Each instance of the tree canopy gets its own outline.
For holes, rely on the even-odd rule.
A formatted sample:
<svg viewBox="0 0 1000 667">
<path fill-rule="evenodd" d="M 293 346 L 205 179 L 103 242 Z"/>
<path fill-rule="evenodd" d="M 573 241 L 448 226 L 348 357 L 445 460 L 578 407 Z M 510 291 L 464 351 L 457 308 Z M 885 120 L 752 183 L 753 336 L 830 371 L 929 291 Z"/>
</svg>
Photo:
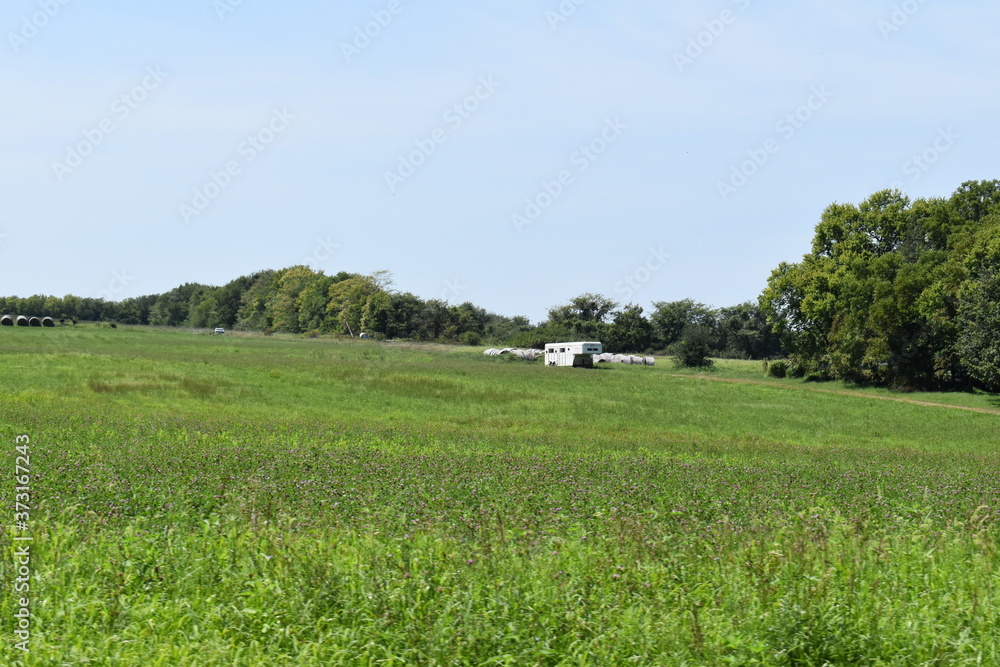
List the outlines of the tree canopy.
<svg viewBox="0 0 1000 667">
<path fill-rule="evenodd" d="M 835 378 L 907 388 L 944 389 L 971 387 L 998 388 L 995 367 L 998 325 L 995 277 L 1000 257 L 1000 180 L 964 183 L 949 199 L 922 199 L 912 202 L 899 191 L 878 191 L 859 205 L 835 203 L 826 208 L 816 228 L 811 250 L 798 264 L 782 263 L 772 273 L 761 299 L 770 321 L 797 362 L 810 370 Z"/>
</svg>

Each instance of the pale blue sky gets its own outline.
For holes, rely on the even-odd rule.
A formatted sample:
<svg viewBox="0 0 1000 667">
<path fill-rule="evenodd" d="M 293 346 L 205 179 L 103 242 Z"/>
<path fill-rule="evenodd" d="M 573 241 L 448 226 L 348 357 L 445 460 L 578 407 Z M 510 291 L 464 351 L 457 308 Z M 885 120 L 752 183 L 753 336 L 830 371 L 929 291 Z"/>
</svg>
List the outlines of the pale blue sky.
<svg viewBox="0 0 1000 667">
<path fill-rule="evenodd" d="M 854 202 L 894 184 L 912 197 L 947 196 L 965 180 L 998 178 L 1000 9 L 996 2 L 943 0 L 799 2 L 778 7 L 755 0 L 659 3 L 586 0 L 474 3 L 377 0 L 351 3 L 185 0 L 169 3 L 36 0 L 4 2 L 0 15 L 0 89 L 3 93 L 0 133 L 0 293 L 102 296 L 115 298 L 162 292 L 187 281 L 220 284 L 256 270 L 308 263 L 329 273 L 392 270 L 398 289 L 540 321 L 548 309 L 586 291 L 641 305 L 689 297 L 720 307 L 756 298 L 777 263 L 802 257 L 822 210 L 833 201 Z"/>
</svg>

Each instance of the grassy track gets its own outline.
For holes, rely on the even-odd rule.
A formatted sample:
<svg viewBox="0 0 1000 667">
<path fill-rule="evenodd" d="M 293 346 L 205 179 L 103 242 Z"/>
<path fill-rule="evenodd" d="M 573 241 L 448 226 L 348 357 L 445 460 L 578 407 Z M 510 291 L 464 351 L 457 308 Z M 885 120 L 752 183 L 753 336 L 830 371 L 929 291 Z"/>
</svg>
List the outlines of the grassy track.
<svg viewBox="0 0 1000 667">
<path fill-rule="evenodd" d="M 996 400 L 986 395 L 909 395 L 762 378 L 759 364 L 722 361 L 706 383 L 669 367 L 610 367 L 587 372 L 483 357 L 477 349 L 250 336 L 213 337 L 178 330 L 0 329 L 0 430 L 10 470 L 2 487 L 13 519 L 15 434 L 31 436 L 32 651 L 21 653 L 6 630 L 0 661 L 12 664 L 204 665 L 263 664 L 649 665 L 1000 664 L 997 533 L 1000 486 Z M 1 609 L 16 610 L 14 543 L 0 561 Z M 983 410 L 976 412 L 872 398 L 900 398 Z"/>
</svg>

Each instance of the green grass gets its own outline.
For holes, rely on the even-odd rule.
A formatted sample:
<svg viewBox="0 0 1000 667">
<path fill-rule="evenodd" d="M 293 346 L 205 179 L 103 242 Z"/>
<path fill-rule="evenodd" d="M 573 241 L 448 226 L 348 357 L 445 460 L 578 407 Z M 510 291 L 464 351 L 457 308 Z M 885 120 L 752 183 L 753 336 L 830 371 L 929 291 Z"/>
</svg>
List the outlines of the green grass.
<svg viewBox="0 0 1000 667">
<path fill-rule="evenodd" d="M 188 665 L 446 665 L 647 665 L 1000 664 L 997 534 L 1000 458 L 996 451 L 997 415 L 879 400 L 879 391 L 765 378 L 758 363 L 721 361 L 705 380 L 658 360 L 658 366 L 561 369 L 482 356 L 479 349 L 132 329 L 0 329 L 0 429 L 10 470 L 2 489 L 13 513 L 14 435 L 29 434 L 32 448 L 32 651 L 22 655 L 7 631 L 0 660 L 9 664 Z M 14 610 L 13 542 L 0 559 L 0 607 Z M 992 409 L 992 396 L 906 394 L 900 398 Z"/>
</svg>

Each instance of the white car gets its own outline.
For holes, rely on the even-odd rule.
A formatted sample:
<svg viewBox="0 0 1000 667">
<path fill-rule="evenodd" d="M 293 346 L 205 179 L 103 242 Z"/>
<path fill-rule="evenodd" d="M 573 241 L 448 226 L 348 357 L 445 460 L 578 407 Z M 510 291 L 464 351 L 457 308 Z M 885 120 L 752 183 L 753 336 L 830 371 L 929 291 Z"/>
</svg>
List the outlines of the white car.
<svg viewBox="0 0 1000 667">
<path fill-rule="evenodd" d="M 215 328 L 213 333 L 216 335 L 223 334 L 225 334 L 225 329 L 220 327 L 216 328 Z"/>
</svg>

